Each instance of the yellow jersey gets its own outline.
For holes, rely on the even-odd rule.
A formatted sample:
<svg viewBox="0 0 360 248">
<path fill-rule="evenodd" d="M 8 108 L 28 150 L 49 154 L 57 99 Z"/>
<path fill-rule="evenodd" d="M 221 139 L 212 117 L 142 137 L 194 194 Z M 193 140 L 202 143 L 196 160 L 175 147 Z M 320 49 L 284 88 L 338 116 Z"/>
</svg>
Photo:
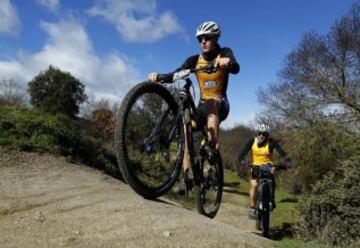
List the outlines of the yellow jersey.
<svg viewBox="0 0 360 248">
<path fill-rule="evenodd" d="M 196 74 L 200 89 L 201 97 L 202 100 L 213 99 L 217 99 L 223 97 L 224 87 L 225 87 L 228 73 L 229 72 L 225 69 L 220 69 L 216 71 L 211 73 L 200 71 L 199 70 Z M 198 61 L 196 67 L 197 68 L 199 68 L 204 67 L 208 65 L 208 63 L 202 55 L 199 55 Z M 220 57 L 220 55 L 217 56 Z"/>
<path fill-rule="evenodd" d="M 270 152 L 269 146 L 269 142 L 265 142 L 267 143 L 263 146 L 259 147 L 258 148 L 258 144 L 256 136 L 255 139 L 251 148 L 252 154 L 252 164 L 256 166 L 259 166 L 265 164 L 273 164 L 273 154 L 274 153 Z"/>
</svg>

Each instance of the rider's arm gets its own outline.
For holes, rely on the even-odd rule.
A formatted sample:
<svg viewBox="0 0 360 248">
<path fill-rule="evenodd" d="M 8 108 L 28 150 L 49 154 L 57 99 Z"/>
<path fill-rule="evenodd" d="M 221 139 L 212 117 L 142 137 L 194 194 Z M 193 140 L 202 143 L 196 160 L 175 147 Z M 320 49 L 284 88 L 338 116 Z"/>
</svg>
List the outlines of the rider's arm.
<svg viewBox="0 0 360 248">
<path fill-rule="evenodd" d="M 192 69 L 196 67 L 199 55 L 193 55 L 186 59 L 184 63 L 178 68 L 173 72 L 179 72 L 177 71 L 188 69 Z"/>
<path fill-rule="evenodd" d="M 275 149 L 277 150 L 277 151 L 285 161 L 287 167 L 290 168 L 292 166 L 292 162 L 290 158 L 286 152 L 285 152 L 281 146 L 277 141 L 272 139 L 270 143 L 270 147 L 269 147 L 272 152 L 274 148 Z"/>
<path fill-rule="evenodd" d="M 254 138 L 250 138 L 252 139 L 249 139 L 241 149 L 238 156 L 238 162 L 239 162 L 243 161 L 246 155 L 251 149 L 251 146 L 252 148 L 254 142 Z"/>
<path fill-rule="evenodd" d="M 172 77 L 174 73 L 180 71 L 180 70 L 189 69 L 195 68 L 197 63 L 198 57 L 198 55 L 193 55 L 195 56 L 191 56 L 185 60 L 185 62 L 178 68 L 174 71 L 169 73 L 163 74 L 161 74 L 162 78 L 161 79 L 163 83 L 172 83 Z M 159 80 L 159 75 L 157 72 L 153 72 L 148 75 L 148 80 L 153 83 L 158 82 Z"/>
<path fill-rule="evenodd" d="M 281 156 L 282 157 L 287 157 L 287 154 L 280 145 L 277 141 L 272 139 L 270 142 L 270 151 L 273 151 L 273 149 L 277 150 L 277 151 Z"/>
<path fill-rule="evenodd" d="M 221 57 L 226 57 L 230 59 L 230 62 L 228 66 L 228 69 L 230 73 L 237 74 L 240 70 L 240 66 L 236 60 L 232 50 L 229 48 L 225 47 L 221 49 Z"/>
</svg>

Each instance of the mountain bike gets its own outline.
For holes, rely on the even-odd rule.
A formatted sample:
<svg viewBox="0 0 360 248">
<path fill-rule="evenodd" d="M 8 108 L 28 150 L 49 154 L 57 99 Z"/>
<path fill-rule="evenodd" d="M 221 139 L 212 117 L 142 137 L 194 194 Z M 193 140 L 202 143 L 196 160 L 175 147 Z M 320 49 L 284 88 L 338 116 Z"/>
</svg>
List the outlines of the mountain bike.
<svg viewBox="0 0 360 248">
<path fill-rule="evenodd" d="M 223 169 L 221 155 L 215 150 L 211 156 L 203 152 L 202 148 L 209 144 L 205 125 L 200 125 L 200 118 L 195 106 L 194 99 L 191 89 L 193 90 L 193 84 L 190 78 L 191 74 L 200 70 L 210 73 L 218 69 L 210 64 L 201 68 L 184 70 L 174 73 L 157 75 L 159 83 L 144 82 L 137 85 L 129 91 L 125 97 L 117 114 L 115 137 L 116 154 L 120 170 L 125 180 L 135 192 L 148 199 L 153 199 L 161 196 L 168 192 L 175 184 L 181 171 L 184 152 L 185 135 L 187 135 L 193 178 L 185 174 L 186 185 L 193 184 L 195 202 L 198 212 L 203 215 L 212 218 L 216 215 L 221 202 L 223 187 Z M 198 140 L 193 139 L 195 131 L 199 132 L 202 139 L 202 146 L 196 146 Z M 172 87 L 176 81 L 179 85 L 185 81 L 184 87 Z M 170 87 L 164 87 L 165 83 L 172 83 Z M 197 124 L 195 129 L 193 123 Z"/>
<path fill-rule="evenodd" d="M 270 213 L 273 209 L 273 203 L 272 201 L 274 193 L 273 190 L 273 182 L 274 178 L 272 168 L 275 168 L 276 171 L 285 170 L 289 168 L 285 163 L 281 162 L 275 166 L 268 164 L 259 166 L 255 166 L 251 164 L 240 164 L 240 167 L 250 168 L 259 167 L 259 174 L 257 179 L 258 181 L 258 187 L 256 195 L 256 201 L 255 205 L 256 213 L 256 228 L 262 231 L 262 235 L 266 237 L 268 236 L 270 221 Z"/>
</svg>

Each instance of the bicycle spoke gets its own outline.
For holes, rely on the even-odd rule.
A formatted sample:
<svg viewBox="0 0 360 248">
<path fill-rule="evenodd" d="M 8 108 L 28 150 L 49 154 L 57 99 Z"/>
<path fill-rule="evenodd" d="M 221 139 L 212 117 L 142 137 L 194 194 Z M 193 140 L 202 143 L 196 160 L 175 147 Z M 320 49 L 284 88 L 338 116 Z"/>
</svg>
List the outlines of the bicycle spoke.
<svg viewBox="0 0 360 248">
<path fill-rule="evenodd" d="M 222 193 L 221 180 L 216 166 L 210 165 L 206 159 L 203 164 L 202 170 L 203 178 L 201 185 L 201 207 L 204 214 L 212 218 L 216 213 L 220 204 L 219 197 Z"/>
<path fill-rule="evenodd" d="M 178 143 L 175 137 L 167 146 L 168 135 L 173 124 L 174 114 L 167 110 L 170 108 L 164 100 L 159 95 L 151 93 L 147 93 L 142 95 L 135 101 L 128 114 L 128 121 L 125 136 L 129 162 L 132 166 L 133 172 L 141 183 L 147 187 L 152 188 L 156 188 L 161 186 L 166 183 L 171 174 L 174 170 L 174 167 L 178 158 Z M 158 120 L 162 120 L 161 124 Z"/>
</svg>

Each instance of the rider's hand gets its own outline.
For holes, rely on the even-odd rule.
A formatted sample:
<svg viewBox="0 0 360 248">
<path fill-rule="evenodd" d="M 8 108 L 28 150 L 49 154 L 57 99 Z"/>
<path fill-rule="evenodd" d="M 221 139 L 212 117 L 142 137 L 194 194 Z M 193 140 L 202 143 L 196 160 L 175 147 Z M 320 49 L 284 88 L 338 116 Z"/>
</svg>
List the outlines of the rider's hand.
<svg viewBox="0 0 360 248">
<path fill-rule="evenodd" d="M 157 82 L 157 78 L 158 74 L 159 73 L 153 72 L 149 74 L 148 77 L 148 81 L 152 83 L 156 83 Z"/>
<path fill-rule="evenodd" d="M 242 160 L 236 159 L 236 163 L 238 167 L 245 167 L 248 163 L 244 160 Z"/>
<path fill-rule="evenodd" d="M 224 68 L 228 67 L 231 61 L 230 58 L 224 57 L 222 58 L 216 58 L 215 61 L 215 68 L 222 68 L 226 67 Z"/>
<path fill-rule="evenodd" d="M 285 165 L 287 169 L 291 169 L 293 166 L 292 160 L 290 158 L 286 158 L 288 159 L 285 159 Z"/>
<path fill-rule="evenodd" d="M 238 177 L 239 176 L 241 175 L 240 170 L 241 167 L 245 165 L 245 161 L 243 160 L 240 161 L 238 158 L 236 158 L 233 163 L 237 172 Z"/>
</svg>

